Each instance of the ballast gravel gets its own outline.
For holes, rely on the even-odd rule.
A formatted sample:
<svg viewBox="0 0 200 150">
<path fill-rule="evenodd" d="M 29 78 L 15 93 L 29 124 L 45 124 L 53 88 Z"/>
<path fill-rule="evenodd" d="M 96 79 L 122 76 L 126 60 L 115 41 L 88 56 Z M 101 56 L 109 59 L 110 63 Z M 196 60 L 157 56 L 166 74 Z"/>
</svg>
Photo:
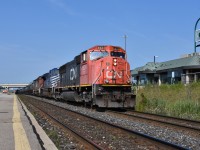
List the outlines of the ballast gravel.
<svg viewBox="0 0 200 150">
<path fill-rule="evenodd" d="M 167 127 L 165 128 L 157 126 L 153 126 L 152 124 L 144 123 L 137 120 L 132 121 L 124 118 L 120 118 L 120 117 L 108 114 L 105 112 L 98 112 L 91 109 L 85 108 L 83 107 L 70 105 L 66 103 L 50 100 L 48 100 L 44 98 L 38 98 L 36 99 L 42 100 L 49 103 L 60 106 L 61 107 L 69 109 L 73 111 L 79 112 L 86 115 L 96 118 L 100 119 L 107 122 L 113 123 L 117 125 L 125 127 L 134 131 L 135 131 L 148 135 L 152 136 L 171 143 L 176 144 L 189 149 L 198 150 L 200 147 L 200 134 L 199 132 L 199 137 L 194 137 L 187 134 L 187 135 L 183 133 L 180 131 L 175 131 L 168 128 Z"/>
</svg>

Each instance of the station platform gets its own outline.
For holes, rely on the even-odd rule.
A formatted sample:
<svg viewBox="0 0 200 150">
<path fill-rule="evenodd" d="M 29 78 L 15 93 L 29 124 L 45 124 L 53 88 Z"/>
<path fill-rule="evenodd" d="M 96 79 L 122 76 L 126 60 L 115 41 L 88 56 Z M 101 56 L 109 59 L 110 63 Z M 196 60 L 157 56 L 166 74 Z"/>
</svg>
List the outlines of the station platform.
<svg viewBox="0 0 200 150">
<path fill-rule="evenodd" d="M 0 149 L 3 150 L 45 150 L 43 149 L 50 150 L 57 150 L 56 146 L 54 144 L 49 138 L 44 131 L 40 126 L 32 115 L 23 104 L 18 100 L 16 95 L 9 95 L 0 93 Z"/>
</svg>

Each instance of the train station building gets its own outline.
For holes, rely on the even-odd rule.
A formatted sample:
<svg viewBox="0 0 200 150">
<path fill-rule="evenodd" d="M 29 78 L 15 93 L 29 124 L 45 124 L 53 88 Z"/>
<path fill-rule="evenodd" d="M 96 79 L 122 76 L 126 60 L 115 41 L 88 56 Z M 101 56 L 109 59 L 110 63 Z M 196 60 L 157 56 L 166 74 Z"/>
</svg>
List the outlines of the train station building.
<svg viewBox="0 0 200 150">
<path fill-rule="evenodd" d="M 156 84 L 160 85 L 163 84 L 173 84 L 181 82 L 181 83 L 186 84 L 200 80 L 200 53 L 191 53 L 193 54 L 188 54 L 183 56 L 180 58 L 164 62 L 149 62 L 145 65 L 131 70 L 133 81 L 136 85 Z"/>
</svg>

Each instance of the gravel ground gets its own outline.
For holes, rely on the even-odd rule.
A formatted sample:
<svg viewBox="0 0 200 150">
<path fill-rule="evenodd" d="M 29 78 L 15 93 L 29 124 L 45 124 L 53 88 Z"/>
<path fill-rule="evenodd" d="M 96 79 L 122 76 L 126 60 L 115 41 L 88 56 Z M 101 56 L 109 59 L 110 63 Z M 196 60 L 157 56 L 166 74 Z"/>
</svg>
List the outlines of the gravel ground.
<svg viewBox="0 0 200 150">
<path fill-rule="evenodd" d="M 79 106 L 79 107 L 66 104 L 66 103 L 49 100 L 43 98 L 39 98 L 37 99 L 42 99 L 47 102 L 61 106 L 68 109 L 82 113 L 87 115 L 93 117 L 109 122 L 114 123 L 118 125 L 123 126 L 129 129 L 146 134 L 154 137 L 159 138 L 165 141 L 183 146 L 183 147 L 196 150 L 199 149 L 200 145 L 200 135 L 199 138 L 190 136 L 182 133 L 183 132 L 178 131 L 176 132 L 173 130 L 166 128 L 162 128 L 157 126 L 153 126 L 147 123 L 143 123 L 136 121 L 138 120 L 133 121 L 122 118 L 119 118 L 119 117 L 107 114 L 104 112 L 97 112 L 93 110 L 85 108 Z"/>
<path fill-rule="evenodd" d="M 32 108 L 32 106 L 26 104 L 26 105 L 29 110 L 33 114 L 37 121 L 46 133 L 54 143 L 59 150 L 64 150 L 85 149 L 83 145 L 79 144 L 79 142 L 75 140 L 72 136 L 62 130 L 62 128 L 57 125 L 53 122 L 51 121 L 38 111 L 34 108 Z"/>
<path fill-rule="evenodd" d="M 84 117 L 70 111 L 67 111 L 63 109 L 61 109 L 57 107 L 52 107 L 52 105 L 49 105 L 45 103 L 40 103 L 40 102 L 33 99 L 30 99 L 30 101 L 24 101 L 27 103 L 31 102 L 30 103 L 34 105 L 38 105 L 39 102 L 40 106 L 39 107 L 43 109 L 48 113 L 56 118 L 68 126 L 72 127 L 74 130 L 90 139 L 100 146 L 105 149 L 112 149 L 116 150 L 120 149 L 127 150 L 135 150 L 152 149 L 158 150 L 160 149 L 160 145 L 158 143 L 154 144 L 145 139 L 138 138 L 138 136 L 130 135 L 125 132 L 106 125 L 102 123 L 98 122 L 98 123 L 94 120 L 87 117 Z M 168 150 L 168 148 L 166 147 L 162 147 L 162 149 L 164 149 Z"/>
</svg>

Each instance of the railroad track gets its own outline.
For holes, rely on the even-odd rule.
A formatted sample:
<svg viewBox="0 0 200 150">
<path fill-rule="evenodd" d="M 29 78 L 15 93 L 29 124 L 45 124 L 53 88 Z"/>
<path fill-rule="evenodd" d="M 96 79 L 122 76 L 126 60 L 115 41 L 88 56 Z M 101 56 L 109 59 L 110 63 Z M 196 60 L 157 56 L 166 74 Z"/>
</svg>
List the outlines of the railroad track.
<svg viewBox="0 0 200 150">
<path fill-rule="evenodd" d="M 131 149 L 145 149 L 143 148 L 150 149 L 187 149 L 178 145 L 167 142 L 150 136 L 139 132 L 133 131 L 129 129 L 111 123 L 86 115 L 58 106 L 43 101 L 39 101 L 35 99 L 36 100 L 29 100 L 29 104 L 30 102 L 35 107 L 46 114 L 57 122 L 61 124 L 63 126 L 71 130 L 78 136 L 81 135 L 81 138 L 88 142 L 95 147 L 92 149 L 116 149 L 114 148 L 120 149 L 124 148 Z M 99 138 L 99 133 L 102 137 L 103 134 L 103 137 Z M 84 125 L 81 125 L 81 123 L 84 123 Z M 120 148 L 119 146 L 125 146 Z M 80 124 L 81 126 L 77 126 Z M 117 138 L 117 142 L 116 144 L 116 140 Z"/>
<path fill-rule="evenodd" d="M 148 120 L 150 121 L 157 122 L 165 124 L 174 126 L 180 128 L 186 129 L 187 130 L 196 131 L 200 132 L 200 121 L 191 120 L 178 118 L 174 117 L 167 116 L 154 114 L 141 112 L 135 111 L 120 112 L 114 111 L 106 111 L 109 112 L 123 115 L 140 119 Z"/>
<path fill-rule="evenodd" d="M 36 106 L 35 104 L 31 103 L 29 103 L 29 105 L 32 104 L 31 105 L 44 114 L 54 122 L 63 128 L 64 128 L 65 131 L 69 133 L 76 139 L 80 142 L 78 143 L 82 143 L 84 145 L 84 149 L 88 149 L 88 150 L 92 149 L 97 150 L 104 150 L 104 148 L 103 148 L 97 144 L 93 141 L 89 139 L 80 133 L 79 133 L 71 127 L 69 126 L 68 126 L 62 122 L 54 116 L 49 114 L 48 112 L 44 110 L 40 107 Z M 23 102 L 26 106 L 28 104 L 23 100 Z M 19 97 L 17 98 L 21 101 L 22 101 Z"/>
</svg>

